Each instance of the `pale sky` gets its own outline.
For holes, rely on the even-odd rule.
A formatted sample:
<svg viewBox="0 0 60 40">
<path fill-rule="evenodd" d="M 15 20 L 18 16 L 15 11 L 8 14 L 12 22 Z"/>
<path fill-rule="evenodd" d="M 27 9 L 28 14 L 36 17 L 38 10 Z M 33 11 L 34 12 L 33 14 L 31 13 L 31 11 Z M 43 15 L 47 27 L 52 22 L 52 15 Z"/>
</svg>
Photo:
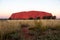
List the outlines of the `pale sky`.
<svg viewBox="0 0 60 40">
<path fill-rule="evenodd" d="M 9 18 L 10 17 L 12 13 L 24 11 L 31 11 L 32 10 L 43 11 L 47 12 L 52 13 L 52 14 L 57 16 L 57 18 L 60 18 L 60 0 L 0 0 L 0 18 Z"/>
</svg>

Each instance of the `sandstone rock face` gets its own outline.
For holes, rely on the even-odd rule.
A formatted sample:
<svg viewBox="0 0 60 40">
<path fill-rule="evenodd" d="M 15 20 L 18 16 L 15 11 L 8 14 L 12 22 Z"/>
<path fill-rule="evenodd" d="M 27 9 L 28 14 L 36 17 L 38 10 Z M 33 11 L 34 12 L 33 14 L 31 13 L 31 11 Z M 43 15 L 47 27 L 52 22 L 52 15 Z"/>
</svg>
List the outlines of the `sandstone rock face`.
<svg viewBox="0 0 60 40">
<path fill-rule="evenodd" d="M 47 12 L 39 11 L 28 11 L 24 12 L 21 12 L 13 13 L 10 17 L 9 19 L 51 19 L 52 18 L 52 14 Z"/>
</svg>

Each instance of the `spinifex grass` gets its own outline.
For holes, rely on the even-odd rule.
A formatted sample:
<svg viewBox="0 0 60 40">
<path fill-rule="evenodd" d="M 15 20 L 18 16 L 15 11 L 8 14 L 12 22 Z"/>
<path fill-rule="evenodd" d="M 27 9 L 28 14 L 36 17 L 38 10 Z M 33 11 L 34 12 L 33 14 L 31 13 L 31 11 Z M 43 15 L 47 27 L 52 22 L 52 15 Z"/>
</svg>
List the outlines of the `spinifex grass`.
<svg viewBox="0 0 60 40">
<path fill-rule="evenodd" d="M 9 33 L 12 33 L 13 35 L 18 34 L 19 34 L 18 30 L 20 30 L 21 24 L 26 24 L 30 26 L 28 27 L 33 29 L 29 31 L 31 32 L 29 33 L 33 33 L 35 38 L 36 38 L 36 40 L 38 39 L 41 40 L 39 39 L 44 40 L 51 40 L 49 39 L 53 40 L 57 39 L 55 40 L 60 40 L 60 20 L 0 20 L 0 35 L 1 33 L 0 37 L 2 37 L 0 39 L 4 37 L 3 36 L 6 34 L 7 35 L 12 35 Z M 18 33 L 16 33 L 17 30 Z M 13 32 L 14 32 L 15 33 L 13 33 Z M 52 33 L 52 34 L 51 35 L 51 33 Z"/>
</svg>

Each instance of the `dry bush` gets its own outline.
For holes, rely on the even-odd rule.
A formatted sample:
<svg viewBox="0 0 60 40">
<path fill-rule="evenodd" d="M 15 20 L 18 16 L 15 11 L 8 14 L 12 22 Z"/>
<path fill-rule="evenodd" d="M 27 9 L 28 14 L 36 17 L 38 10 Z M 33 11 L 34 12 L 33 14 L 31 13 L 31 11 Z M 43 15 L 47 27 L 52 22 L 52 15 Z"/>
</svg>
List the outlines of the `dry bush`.
<svg viewBox="0 0 60 40">
<path fill-rule="evenodd" d="M 0 37 L 3 37 L 1 36 L 7 33 L 10 33 L 15 31 L 19 31 L 20 30 L 21 24 L 25 24 L 29 25 L 29 29 L 31 27 L 36 27 L 38 30 L 38 28 L 42 30 L 47 30 L 45 29 L 51 28 L 60 29 L 60 20 L 0 20 Z"/>
<path fill-rule="evenodd" d="M 39 27 L 37 26 L 44 28 L 50 27 L 54 28 L 52 27 L 59 28 L 60 28 L 60 20 L 0 20 L 0 32 L 6 34 L 4 33 L 14 31 L 18 29 L 19 31 L 20 27 L 21 24 L 26 24 L 31 25 L 28 27 Z"/>
</svg>

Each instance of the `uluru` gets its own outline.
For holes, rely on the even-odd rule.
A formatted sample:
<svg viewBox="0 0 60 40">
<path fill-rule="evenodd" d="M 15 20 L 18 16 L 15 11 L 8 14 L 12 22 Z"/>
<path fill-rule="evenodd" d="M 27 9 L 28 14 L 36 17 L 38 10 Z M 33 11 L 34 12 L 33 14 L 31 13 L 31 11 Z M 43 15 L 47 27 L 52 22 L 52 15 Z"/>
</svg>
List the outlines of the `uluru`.
<svg viewBox="0 0 60 40">
<path fill-rule="evenodd" d="M 52 13 L 50 13 L 42 11 L 23 11 L 25 12 L 20 12 L 12 13 L 12 15 L 8 18 L 11 19 L 22 19 L 26 20 L 27 19 L 56 19 L 56 16 L 53 16 Z"/>
</svg>

